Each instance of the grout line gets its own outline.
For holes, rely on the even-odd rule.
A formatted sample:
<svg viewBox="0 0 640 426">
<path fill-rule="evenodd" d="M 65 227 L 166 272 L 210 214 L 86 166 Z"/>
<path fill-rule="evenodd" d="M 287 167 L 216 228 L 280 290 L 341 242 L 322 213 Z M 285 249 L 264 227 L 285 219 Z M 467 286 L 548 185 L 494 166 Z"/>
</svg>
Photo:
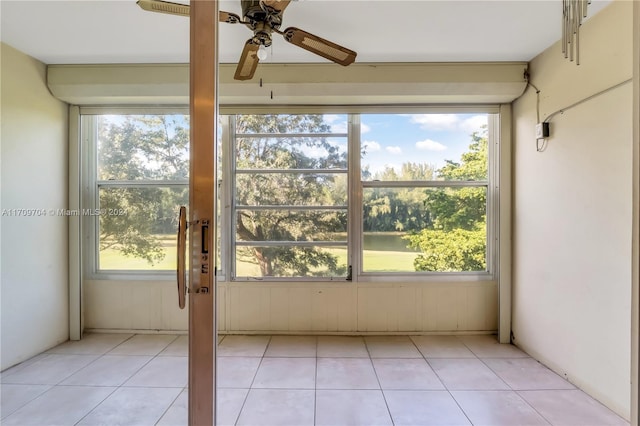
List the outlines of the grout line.
<svg viewBox="0 0 640 426">
<path fill-rule="evenodd" d="M 181 396 L 185 389 L 186 388 L 182 387 L 182 391 L 178 393 L 174 399 L 167 407 L 162 413 L 158 419 L 154 424 L 155 425 L 157 425 L 167 413 L 180 396 Z M 187 408 L 187 413 L 188 411 L 188 406 Z"/>
<path fill-rule="evenodd" d="M 238 425 L 237 424 L 248 399 L 249 394 L 253 388 L 253 383 L 254 383 L 261 366 L 264 359 L 264 355 L 266 352 L 271 342 L 272 337 L 270 335 L 266 345 L 257 368 L 255 372 L 244 399 L 242 403 L 241 407 L 234 422 L 234 425 Z"/>
<path fill-rule="evenodd" d="M 375 376 L 378 383 L 379 389 L 383 397 L 383 398 L 387 412 L 391 421 L 392 425 L 395 425 L 395 421 L 390 410 L 388 402 L 384 391 L 379 378 L 377 370 L 375 368 L 369 347 L 367 344 L 366 339 L 364 339 L 365 347 L 369 356 L 369 360 Z"/>
<path fill-rule="evenodd" d="M 112 395 L 120 388 L 115 386 L 114 390 L 107 395 L 90 410 L 75 423 L 74 422 L 74 426 L 79 424 L 88 416 L 93 412 Z"/>
<path fill-rule="evenodd" d="M 444 389 L 448 394 L 462 413 L 468 421 L 471 426 L 473 423 L 467 414 L 456 399 L 447 385 L 444 381 L 440 376 L 436 370 L 431 364 L 427 358 L 423 355 L 425 360 L 436 376 L 440 381 L 444 387 Z M 476 354 L 470 351 L 474 356 L 474 358 L 465 358 L 468 359 L 472 359 L 477 358 Z M 463 344 L 464 346 L 464 342 L 460 342 Z M 438 359 L 444 359 L 443 357 Z"/>
<path fill-rule="evenodd" d="M 49 386 L 45 390 L 35 396 L 17 407 L 12 411 L 7 414 L 0 410 L 0 424 L 2 424 L 2 420 L 7 418 L 17 412 L 28 404 L 34 401 L 55 387 L 55 385 L 36 385 L 39 386 Z M 14 384 L 5 384 L 8 385 L 16 385 Z M 34 386 L 32 385 L 25 385 L 28 386 Z"/>
<path fill-rule="evenodd" d="M 519 398 L 521 399 L 538 414 L 542 418 L 550 425 L 554 424 L 548 419 L 539 411 L 522 396 L 519 392 L 514 390 L 514 391 Z"/>
<path fill-rule="evenodd" d="M 317 402 L 318 380 L 318 349 L 319 339 L 315 336 L 315 365 L 314 388 L 314 397 L 313 420 L 313 424 L 316 425 L 317 423 Z"/>
</svg>

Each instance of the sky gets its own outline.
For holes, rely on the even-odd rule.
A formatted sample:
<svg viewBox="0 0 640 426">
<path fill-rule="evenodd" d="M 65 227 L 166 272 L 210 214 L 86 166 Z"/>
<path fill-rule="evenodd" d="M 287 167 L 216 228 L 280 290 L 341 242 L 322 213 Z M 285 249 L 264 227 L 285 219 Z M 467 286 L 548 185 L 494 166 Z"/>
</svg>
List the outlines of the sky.
<svg viewBox="0 0 640 426">
<path fill-rule="evenodd" d="M 388 166 L 399 172 L 403 163 L 410 162 L 432 165 L 437 169 L 443 166 L 446 160 L 460 161 L 461 154 L 467 151 L 471 140 L 470 135 L 488 124 L 488 114 L 361 114 L 361 142 L 366 149 L 366 154 L 361 161 L 361 166 L 364 170 L 368 166 L 372 175 Z M 324 114 L 324 122 L 331 126 L 332 133 L 347 133 L 347 114 Z M 330 141 L 346 150 L 347 138 L 330 138 Z M 317 152 L 309 147 L 308 156 L 322 156 L 327 154 L 323 151 Z M 106 121 L 117 122 L 124 117 L 108 116 Z"/>
<path fill-rule="evenodd" d="M 366 148 L 367 155 L 361 160 L 363 170 L 367 165 L 372 173 L 383 170 L 387 165 L 399 171 L 402 164 L 408 162 L 429 164 L 439 168 L 445 164 L 445 160 L 459 161 L 462 153 L 466 152 L 471 141 L 470 135 L 488 123 L 488 114 L 361 114 L 361 142 Z M 332 126 L 333 132 L 347 132 L 347 115 L 325 115 L 325 121 Z"/>
</svg>

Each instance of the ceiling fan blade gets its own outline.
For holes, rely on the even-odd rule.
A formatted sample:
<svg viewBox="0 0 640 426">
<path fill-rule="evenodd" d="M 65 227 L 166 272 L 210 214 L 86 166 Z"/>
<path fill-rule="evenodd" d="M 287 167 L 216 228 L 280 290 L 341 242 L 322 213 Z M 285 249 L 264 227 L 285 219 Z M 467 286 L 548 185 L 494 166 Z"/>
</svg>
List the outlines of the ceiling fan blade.
<svg viewBox="0 0 640 426">
<path fill-rule="evenodd" d="M 137 3 L 143 10 L 170 14 L 189 17 L 190 13 L 190 6 L 188 5 L 164 1 L 165 0 L 138 0 Z M 219 21 L 233 24 L 241 22 L 241 18 L 236 14 L 229 12 L 219 11 Z"/>
<path fill-rule="evenodd" d="M 253 43 L 252 39 L 249 39 L 246 43 L 241 55 L 241 57 L 235 72 L 234 79 L 239 80 L 248 80 L 252 78 L 259 62 L 259 58 L 257 56 L 259 45 Z"/>
<path fill-rule="evenodd" d="M 137 3 L 143 10 L 163 13 L 184 16 L 190 16 L 190 6 L 183 4 L 169 2 L 161 0 L 138 0 Z"/>
<path fill-rule="evenodd" d="M 282 13 L 290 3 L 290 0 L 261 0 L 262 4 L 279 12 L 280 13 Z"/>
<path fill-rule="evenodd" d="M 291 43 L 341 65 L 346 66 L 354 62 L 357 55 L 356 52 L 322 38 L 295 27 L 290 27 L 283 31 L 283 35 L 286 40 Z"/>
<path fill-rule="evenodd" d="M 227 23 L 234 24 L 241 22 L 241 19 L 239 15 L 229 12 L 223 11 L 219 11 L 219 21 Z"/>
</svg>

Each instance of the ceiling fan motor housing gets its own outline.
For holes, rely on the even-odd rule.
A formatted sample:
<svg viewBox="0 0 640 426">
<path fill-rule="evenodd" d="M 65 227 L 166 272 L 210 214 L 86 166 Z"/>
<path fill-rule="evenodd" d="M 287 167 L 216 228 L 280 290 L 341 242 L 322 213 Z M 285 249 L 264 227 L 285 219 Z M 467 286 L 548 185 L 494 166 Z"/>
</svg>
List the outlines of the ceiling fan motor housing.
<svg viewBox="0 0 640 426">
<path fill-rule="evenodd" d="M 260 4 L 260 0 L 241 0 L 241 5 L 243 17 L 251 21 L 264 21 L 267 15 L 265 11 Z"/>
</svg>

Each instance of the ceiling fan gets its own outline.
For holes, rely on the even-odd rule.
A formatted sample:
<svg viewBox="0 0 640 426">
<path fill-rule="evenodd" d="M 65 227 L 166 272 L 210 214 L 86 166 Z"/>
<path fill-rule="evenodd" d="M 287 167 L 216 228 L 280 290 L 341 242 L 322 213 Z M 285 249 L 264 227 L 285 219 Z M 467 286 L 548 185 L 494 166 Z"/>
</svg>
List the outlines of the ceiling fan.
<svg viewBox="0 0 640 426">
<path fill-rule="evenodd" d="M 243 18 L 236 14 L 223 11 L 219 11 L 219 21 L 232 24 L 243 24 L 253 31 L 254 35 L 245 44 L 234 76 L 235 80 L 248 80 L 252 78 L 259 62 L 261 54 L 259 53 L 260 47 L 269 47 L 272 43 L 272 32 L 282 35 L 286 41 L 341 65 L 346 66 L 354 62 L 357 53 L 344 47 L 295 27 L 290 27 L 282 31 L 280 29 L 283 13 L 291 0 L 241 0 Z M 137 4 L 144 10 L 183 16 L 190 16 L 190 6 L 188 5 L 160 0 L 138 0 Z"/>
</svg>

